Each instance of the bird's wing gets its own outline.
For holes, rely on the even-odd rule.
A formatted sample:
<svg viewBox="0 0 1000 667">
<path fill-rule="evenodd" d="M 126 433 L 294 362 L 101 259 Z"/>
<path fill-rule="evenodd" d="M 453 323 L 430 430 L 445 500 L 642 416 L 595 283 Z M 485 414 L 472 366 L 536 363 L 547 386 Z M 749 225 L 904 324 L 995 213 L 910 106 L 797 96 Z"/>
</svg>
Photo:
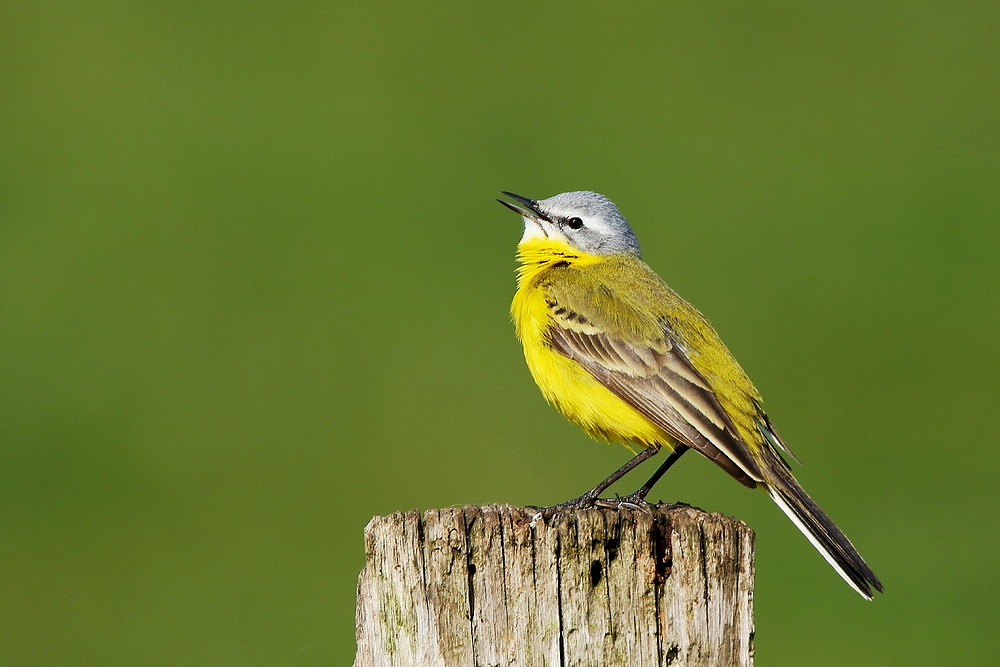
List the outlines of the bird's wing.
<svg viewBox="0 0 1000 667">
<path fill-rule="evenodd" d="M 550 292 L 547 301 L 552 322 L 548 332 L 548 341 L 555 350 L 578 363 L 607 388 L 681 443 L 695 449 L 718 464 L 740 482 L 752 488 L 763 479 L 760 469 L 726 411 L 719 402 L 709 383 L 694 367 L 685 352 L 665 327 L 661 327 L 662 336 L 651 340 L 629 340 L 627 335 L 612 335 L 603 328 L 598 314 L 581 312 L 580 303 L 574 308 L 561 304 L 558 295 Z"/>
</svg>

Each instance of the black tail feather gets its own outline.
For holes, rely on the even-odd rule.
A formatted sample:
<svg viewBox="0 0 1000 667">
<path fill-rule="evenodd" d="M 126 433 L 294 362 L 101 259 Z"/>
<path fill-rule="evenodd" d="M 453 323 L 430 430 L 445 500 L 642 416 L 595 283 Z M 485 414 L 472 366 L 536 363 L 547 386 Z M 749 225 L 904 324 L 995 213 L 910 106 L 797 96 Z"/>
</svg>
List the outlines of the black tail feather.
<svg viewBox="0 0 1000 667">
<path fill-rule="evenodd" d="M 878 578 L 860 555 L 847 537 L 811 498 L 806 493 L 791 474 L 787 467 L 775 461 L 777 465 L 767 466 L 765 488 L 774 500 L 835 569 L 856 591 L 869 600 L 873 597 L 872 589 L 882 593 L 883 587 Z"/>
</svg>

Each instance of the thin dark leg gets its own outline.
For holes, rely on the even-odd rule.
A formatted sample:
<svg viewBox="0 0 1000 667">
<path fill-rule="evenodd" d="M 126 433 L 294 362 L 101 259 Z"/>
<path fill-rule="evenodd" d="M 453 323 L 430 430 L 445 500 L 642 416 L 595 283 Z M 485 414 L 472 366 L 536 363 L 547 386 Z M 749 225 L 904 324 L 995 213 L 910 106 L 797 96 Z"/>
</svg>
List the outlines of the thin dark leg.
<svg viewBox="0 0 1000 667">
<path fill-rule="evenodd" d="M 586 494 L 582 497 L 596 498 L 608 488 L 637 466 L 657 453 L 658 450 L 651 447 L 644 450 L 634 457 Z"/>
<path fill-rule="evenodd" d="M 621 500 L 636 501 L 643 501 L 656 483 L 689 448 L 687 445 L 678 445 L 642 487 L 632 494 Z"/>
<path fill-rule="evenodd" d="M 592 508 L 596 506 L 596 502 L 601 494 L 609 487 L 637 466 L 657 453 L 658 449 L 650 447 L 644 450 L 635 456 L 595 487 L 580 497 L 552 507 L 541 508 L 544 513 L 549 514 L 555 513 L 560 510 Z"/>
</svg>

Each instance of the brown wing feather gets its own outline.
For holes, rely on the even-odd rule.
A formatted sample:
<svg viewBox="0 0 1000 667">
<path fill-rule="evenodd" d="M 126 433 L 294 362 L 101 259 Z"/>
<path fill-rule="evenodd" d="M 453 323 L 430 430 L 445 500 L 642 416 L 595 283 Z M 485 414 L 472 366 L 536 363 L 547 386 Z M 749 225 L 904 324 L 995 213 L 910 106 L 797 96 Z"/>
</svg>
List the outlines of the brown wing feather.
<svg viewBox="0 0 1000 667">
<path fill-rule="evenodd" d="M 577 362 L 617 396 L 631 405 L 677 440 L 695 449 L 716 463 L 744 485 L 753 488 L 762 480 L 761 472 L 734 425 L 707 382 L 691 364 L 682 350 L 665 335 L 665 343 L 659 351 L 653 346 L 634 345 L 588 327 L 587 333 L 557 324 L 550 327 L 548 340 L 555 350 Z"/>
</svg>

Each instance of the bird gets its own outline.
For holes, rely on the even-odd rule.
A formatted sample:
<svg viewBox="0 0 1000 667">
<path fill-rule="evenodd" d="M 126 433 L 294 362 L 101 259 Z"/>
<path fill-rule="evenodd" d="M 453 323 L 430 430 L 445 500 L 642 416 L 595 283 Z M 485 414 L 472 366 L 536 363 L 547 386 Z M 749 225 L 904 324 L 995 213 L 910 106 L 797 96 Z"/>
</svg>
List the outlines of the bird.
<svg viewBox="0 0 1000 667">
<path fill-rule="evenodd" d="M 616 205 L 604 195 L 588 191 L 565 192 L 539 201 L 501 190 L 506 199 L 496 200 L 522 217 L 525 229 L 517 248 L 517 286 L 510 310 L 530 373 L 547 401 L 594 438 L 640 448 L 633 458 L 590 491 L 555 508 L 648 507 L 645 498 L 659 478 L 689 449 L 698 451 L 748 488 L 762 488 L 853 589 L 869 601 L 884 586 L 842 531 L 806 493 L 793 475 L 785 454 L 798 462 L 763 410 L 761 395 L 706 318 L 674 291 L 642 260 L 636 235 Z M 663 448 L 671 452 L 649 480 L 632 495 L 613 500 L 599 497 L 612 484 Z"/>
</svg>

